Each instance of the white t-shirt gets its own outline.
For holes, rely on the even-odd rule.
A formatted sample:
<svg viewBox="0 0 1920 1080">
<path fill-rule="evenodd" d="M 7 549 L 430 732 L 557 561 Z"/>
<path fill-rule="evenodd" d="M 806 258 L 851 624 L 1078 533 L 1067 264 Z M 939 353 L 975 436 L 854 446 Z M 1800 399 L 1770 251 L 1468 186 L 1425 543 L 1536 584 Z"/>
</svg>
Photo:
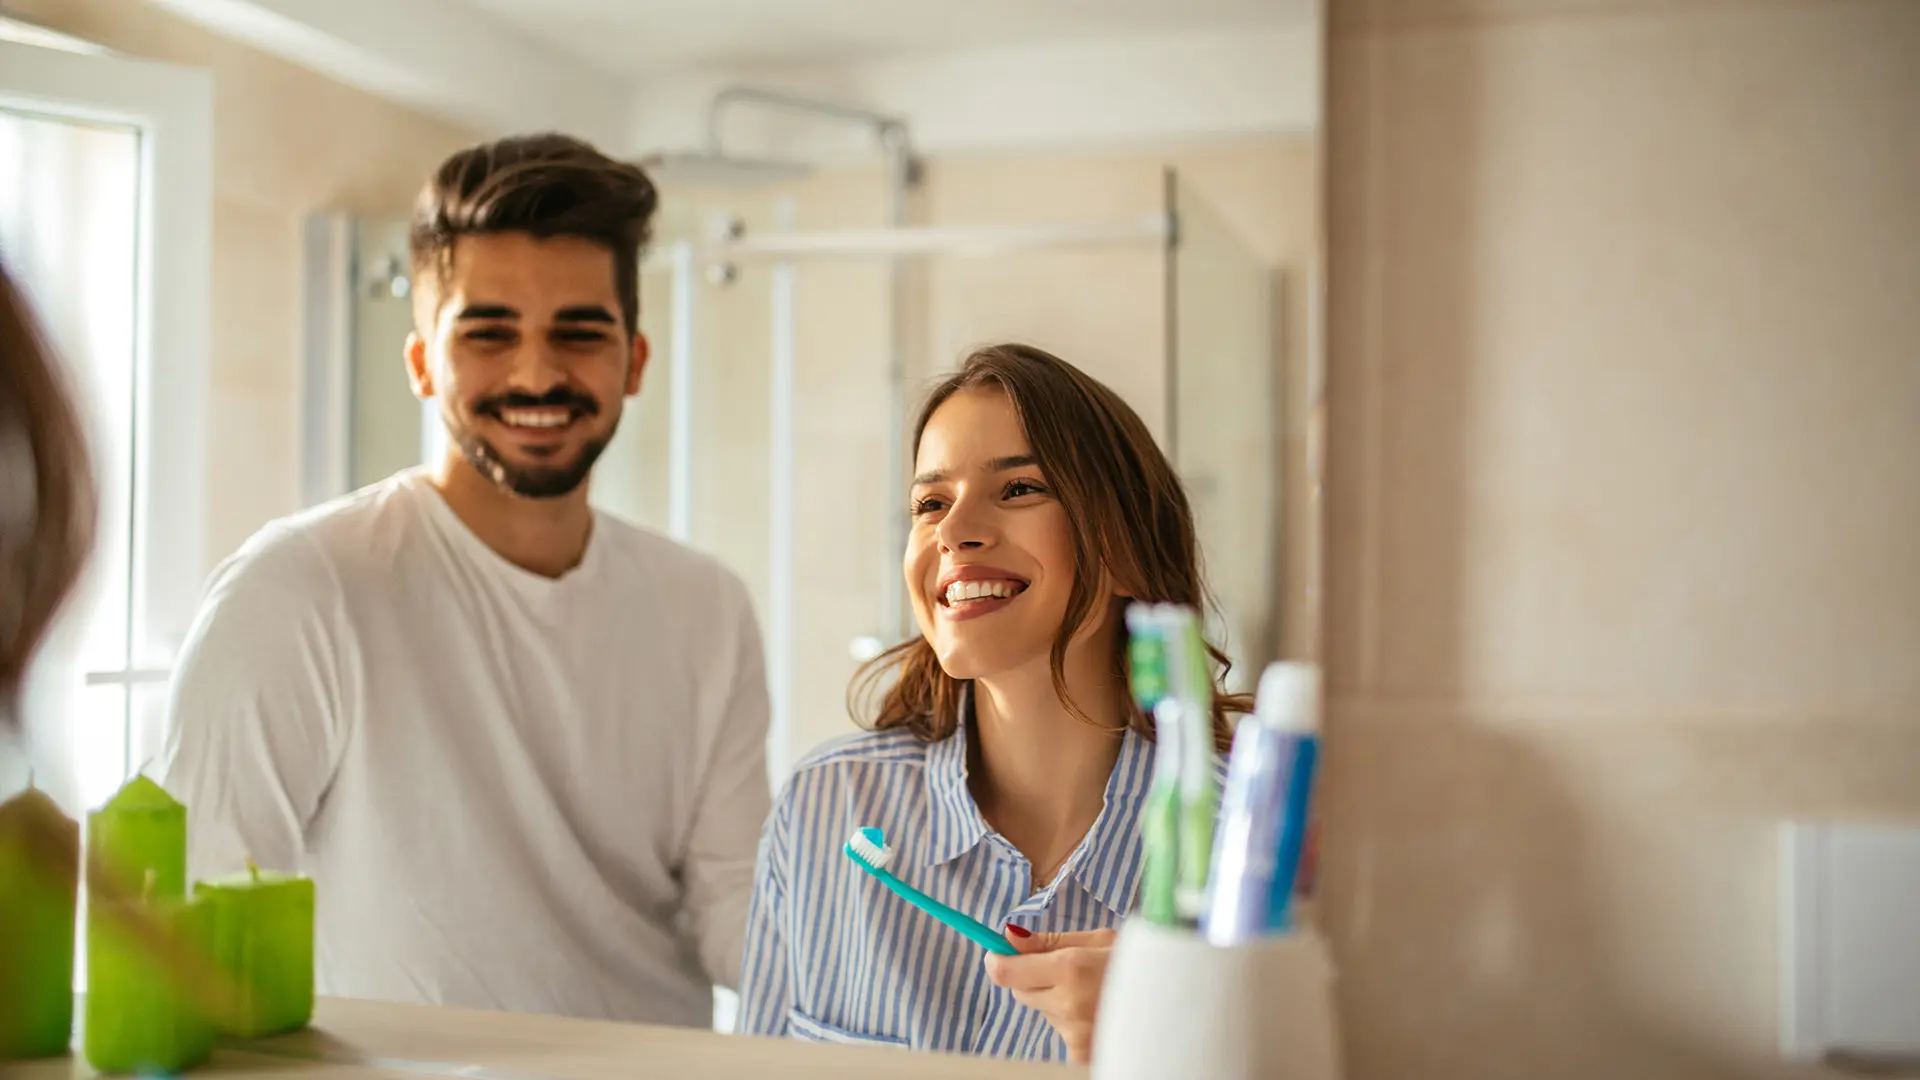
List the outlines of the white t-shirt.
<svg viewBox="0 0 1920 1080">
<path fill-rule="evenodd" d="M 174 678 L 171 734 L 162 783 L 189 807 L 190 867 L 195 877 L 237 871 L 249 854 L 263 868 L 299 870 L 317 883 L 317 988 L 331 995 L 696 1026 L 712 1023 L 712 987 L 737 981 L 758 834 L 770 803 L 765 761 L 768 703 L 759 633 L 744 585 L 712 558 L 600 513 L 579 567 L 555 580 L 513 566 L 472 534 L 417 469 L 264 529 L 216 571 Z"/>
</svg>

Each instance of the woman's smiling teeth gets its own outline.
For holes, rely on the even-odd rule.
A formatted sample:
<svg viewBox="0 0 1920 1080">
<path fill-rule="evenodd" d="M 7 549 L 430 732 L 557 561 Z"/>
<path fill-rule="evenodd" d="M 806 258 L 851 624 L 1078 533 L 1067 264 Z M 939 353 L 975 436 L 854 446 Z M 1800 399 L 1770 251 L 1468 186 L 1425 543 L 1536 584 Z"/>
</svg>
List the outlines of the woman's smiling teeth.
<svg viewBox="0 0 1920 1080">
<path fill-rule="evenodd" d="M 514 427 L 545 429 L 561 427 L 571 422 L 573 417 L 571 408 L 531 408 L 529 409 L 500 409 L 499 415 L 503 422 Z"/>
<path fill-rule="evenodd" d="M 947 605 L 952 606 L 975 600 L 1010 598 L 1025 590 L 1026 584 L 1020 581 L 1005 579 L 977 580 L 957 581 L 950 584 L 943 595 L 943 600 Z"/>
</svg>

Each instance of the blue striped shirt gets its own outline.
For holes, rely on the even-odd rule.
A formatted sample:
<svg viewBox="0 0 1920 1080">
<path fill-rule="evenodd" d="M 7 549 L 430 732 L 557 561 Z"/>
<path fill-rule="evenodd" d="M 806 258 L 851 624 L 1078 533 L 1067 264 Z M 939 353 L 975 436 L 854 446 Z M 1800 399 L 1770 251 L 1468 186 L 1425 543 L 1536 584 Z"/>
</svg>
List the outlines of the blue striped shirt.
<svg viewBox="0 0 1920 1080">
<path fill-rule="evenodd" d="M 827 744 L 797 765 L 763 831 L 742 976 L 739 1029 L 744 1033 L 1030 1059 L 1065 1060 L 1067 1047 L 1041 1014 L 1020 1004 L 985 977 L 983 950 L 892 893 L 842 853 L 849 834 L 861 825 L 881 827 L 894 854 L 889 867 L 907 883 L 995 928 L 1011 923 L 1038 932 L 1116 928 L 1135 903 L 1143 858 L 1137 822 L 1151 783 L 1155 747 L 1136 732 L 1126 733 L 1095 824 L 1048 886 L 1035 892 L 1028 859 L 985 823 L 966 785 L 966 732 L 929 744 L 902 730 L 862 733 Z"/>
</svg>

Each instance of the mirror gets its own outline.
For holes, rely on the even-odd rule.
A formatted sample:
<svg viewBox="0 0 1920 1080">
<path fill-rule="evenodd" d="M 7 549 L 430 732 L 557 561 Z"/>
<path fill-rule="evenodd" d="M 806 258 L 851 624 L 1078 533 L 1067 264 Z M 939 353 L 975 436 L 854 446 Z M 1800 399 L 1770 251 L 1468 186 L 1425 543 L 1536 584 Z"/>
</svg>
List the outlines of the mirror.
<svg viewBox="0 0 1920 1080">
<path fill-rule="evenodd" d="M 1217 604 L 1211 627 L 1235 660 L 1234 687 L 1249 690 L 1270 659 L 1319 656 L 1318 434 L 1322 16 L 1312 1 L 1052 6 L 1045 16 L 910 3 L 879 23 L 824 8 L 806 35 L 775 18 L 601 4 L 563 18 L 539 0 L 453 0 L 408 17 L 455 46 L 429 56 L 360 9 L 301 22 L 299 6 L 274 3 L 99 5 L 9 2 L 10 49 L 47 49 L 107 66 L 100 91 L 140 87 L 143 112 L 124 131 L 78 94 L 90 82 L 10 60 L 0 72 L 0 150 L 28 146 L 57 164 L 110 150 L 120 165 L 68 183 L 64 166 L 0 172 L 0 239 L 30 253 L 97 394 L 114 511 L 79 626 L 49 652 L 42 701 L 101 701 L 48 780 L 76 810 L 157 753 L 164 690 L 202 581 L 265 525 L 436 457 L 443 437 L 436 412 L 411 397 L 400 354 L 412 321 L 407 212 L 424 178 L 451 151 L 506 132 L 567 130 L 652 170 L 663 199 L 641 275 L 642 324 L 655 358 L 594 480 L 599 506 L 714 554 L 748 584 L 763 629 L 774 712 L 773 779 L 825 740 L 850 732 L 846 686 L 861 662 L 913 632 L 900 577 L 909 430 L 925 388 L 982 344 L 1019 340 L 1057 354 L 1113 388 L 1137 410 L 1187 483 Z M 75 297 L 103 289 L 135 327 L 90 325 Z M 198 333 L 145 344 L 144 303 L 164 322 L 200 312 Z M 91 274 L 56 258 L 85 240 L 126 273 Z M 150 300 L 149 284 L 205 279 L 198 306 Z M 149 392 L 192 383 L 200 396 L 176 406 Z M 189 183 L 160 201 L 145 185 L 180 173 Z M 117 208 L 112 216 L 76 213 L 90 199 Z"/>
</svg>

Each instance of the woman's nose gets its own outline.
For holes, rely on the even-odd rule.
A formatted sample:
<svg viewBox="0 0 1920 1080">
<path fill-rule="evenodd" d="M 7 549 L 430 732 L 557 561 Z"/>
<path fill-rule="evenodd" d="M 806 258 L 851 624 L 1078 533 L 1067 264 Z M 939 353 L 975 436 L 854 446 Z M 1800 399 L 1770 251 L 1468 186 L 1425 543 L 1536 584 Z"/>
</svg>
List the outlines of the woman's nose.
<svg viewBox="0 0 1920 1080">
<path fill-rule="evenodd" d="M 988 515 L 977 509 L 973 501 L 963 497 L 944 516 L 936 532 L 940 547 L 945 551 L 977 550 L 990 546 L 993 537 Z"/>
</svg>

